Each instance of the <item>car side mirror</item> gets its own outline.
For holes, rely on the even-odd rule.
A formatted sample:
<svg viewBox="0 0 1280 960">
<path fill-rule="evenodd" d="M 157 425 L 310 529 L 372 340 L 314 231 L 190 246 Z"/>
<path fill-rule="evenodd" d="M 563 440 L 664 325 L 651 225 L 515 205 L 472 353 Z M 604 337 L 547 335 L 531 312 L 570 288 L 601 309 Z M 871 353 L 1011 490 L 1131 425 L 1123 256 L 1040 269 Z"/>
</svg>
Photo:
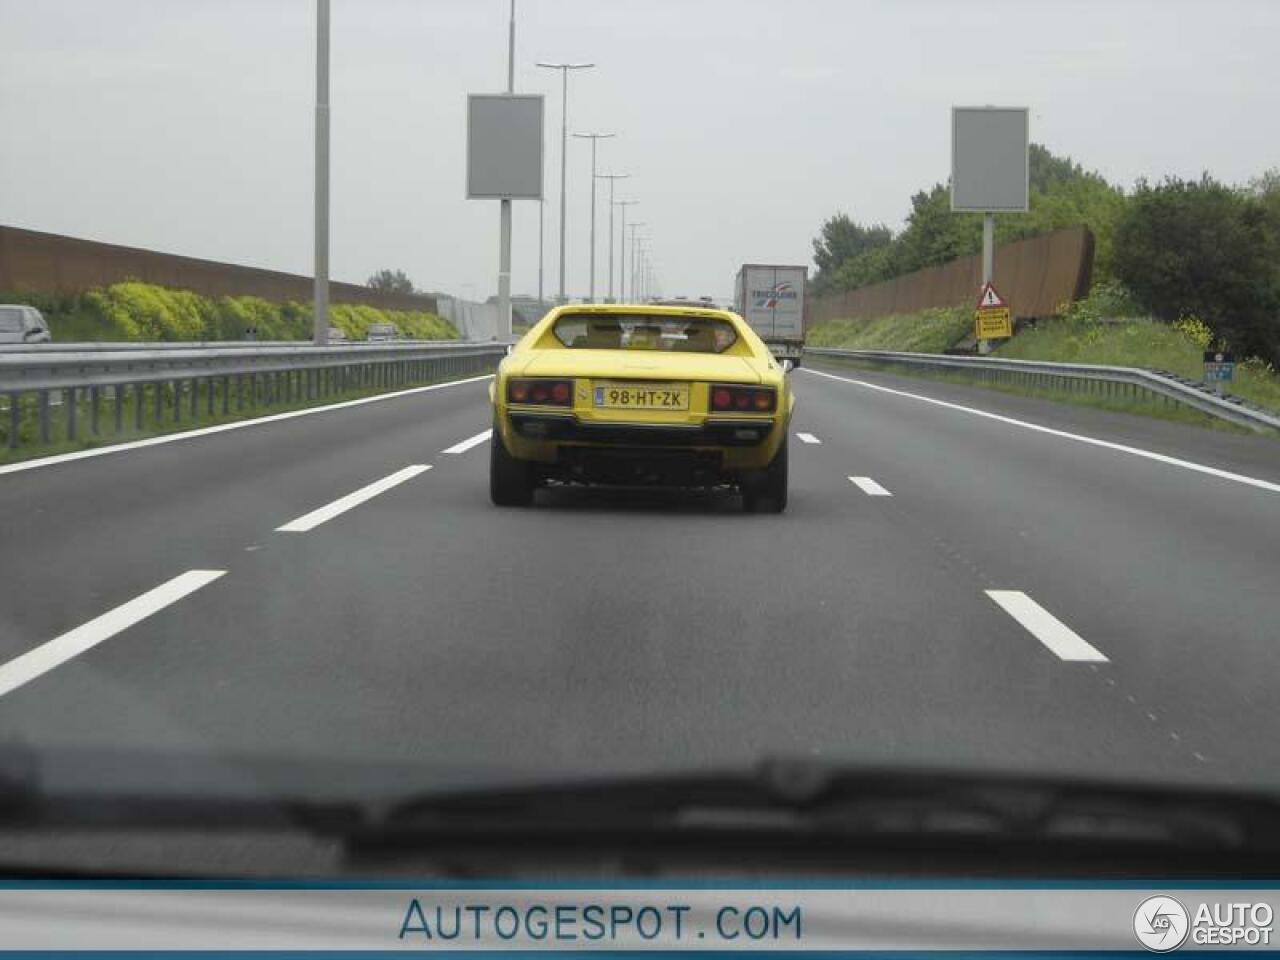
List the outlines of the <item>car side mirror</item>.
<svg viewBox="0 0 1280 960">
<path fill-rule="evenodd" d="M 794 363 L 791 359 L 787 358 L 781 361 L 781 367 L 784 373 L 790 373 L 795 367 Z"/>
<path fill-rule="evenodd" d="M 514 348 L 514 344 L 507 344 L 504 351 L 504 355 L 508 356 L 512 354 Z"/>
</svg>

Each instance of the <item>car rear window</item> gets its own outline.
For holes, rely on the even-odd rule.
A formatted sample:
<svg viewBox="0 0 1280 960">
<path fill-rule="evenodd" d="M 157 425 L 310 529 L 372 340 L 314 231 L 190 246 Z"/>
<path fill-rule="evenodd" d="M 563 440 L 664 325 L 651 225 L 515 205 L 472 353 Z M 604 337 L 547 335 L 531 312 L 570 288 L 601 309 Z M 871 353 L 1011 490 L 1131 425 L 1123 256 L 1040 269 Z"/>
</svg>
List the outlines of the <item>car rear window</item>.
<svg viewBox="0 0 1280 960">
<path fill-rule="evenodd" d="M 727 321 L 708 317 L 668 315 L 612 314 L 570 314 L 557 320 L 553 329 L 554 335 L 566 347 L 577 349 L 609 349 L 671 352 L 720 353 L 732 346 L 737 339 L 737 334 L 732 324 Z"/>
<path fill-rule="evenodd" d="M 0 332 L 8 333 L 23 332 L 23 314 L 21 310 L 10 307 L 0 307 Z"/>
</svg>

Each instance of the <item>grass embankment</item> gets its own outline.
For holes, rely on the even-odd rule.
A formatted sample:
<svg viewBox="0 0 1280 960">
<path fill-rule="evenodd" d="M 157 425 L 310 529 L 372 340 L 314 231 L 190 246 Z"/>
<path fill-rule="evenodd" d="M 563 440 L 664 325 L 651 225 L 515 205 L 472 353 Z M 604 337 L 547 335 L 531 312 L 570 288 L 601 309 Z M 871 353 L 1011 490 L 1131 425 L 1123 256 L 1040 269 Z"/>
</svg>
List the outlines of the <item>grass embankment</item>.
<svg viewBox="0 0 1280 960">
<path fill-rule="evenodd" d="M 1148 319 L 1104 320 L 1098 313 L 1098 303 L 1086 300 L 1072 307 L 1065 316 L 1042 321 L 1034 327 L 1021 329 L 1018 335 L 998 348 L 995 356 L 1017 359 L 1088 363 L 1164 370 L 1195 380 L 1202 375 L 1202 353 L 1213 334 L 1195 320 L 1171 326 Z M 811 345 L 918 352 L 942 352 L 971 331 L 972 313 L 963 307 L 864 320 L 834 320 L 811 329 L 807 338 Z M 895 372 L 949 382 L 969 384 L 1012 393 L 1236 431 L 1246 429 L 1155 398 L 1126 396 L 1102 386 L 1098 392 L 1081 392 L 1002 382 L 987 382 L 968 374 L 927 372 L 915 368 L 895 367 Z M 1255 360 L 1238 364 L 1229 392 L 1266 409 L 1280 412 L 1280 377 L 1264 363 Z M 884 369 L 881 365 L 856 362 L 857 367 Z"/>
<path fill-rule="evenodd" d="M 1044 360 L 1137 367 L 1171 372 L 1190 379 L 1200 379 L 1203 372 L 1203 346 L 1182 329 L 1147 319 L 1134 319 L 1111 323 L 1101 323 L 1063 318 L 1044 321 L 1033 328 L 1025 329 L 997 350 L 996 356 L 1014 359 Z M 1280 377 L 1259 361 L 1237 363 L 1234 380 L 1227 386 L 1227 392 L 1268 410 L 1280 412 Z"/>
<path fill-rule="evenodd" d="M 306 340 L 312 336 L 312 306 L 298 302 L 281 304 L 250 296 L 215 298 L 141 282 L 129 281 L 78 294 L 56 295 L 0 292 L 0 303 L 27 303 L 42 311 L 57 342 L 171 341 L 228 341 L 244 339 L 246 330 L 254 328 L 258 340 Z M 417 339 L 458 339 L 458 332 L 452 324 L 433 313 L 386 310 L 360 305 L 335 304 L 330 307 L 330 324 L 352 340 L 364 340 L 370 324 L 391 323 L 406 337 Z"/>
<path fill-rule="evenodd" d="M 806 335 L 806 342 L 813 346 L 909 352 L 941 353 L 965 336 L 973 326 L 972 312 L 961 307 L 928 309 L 919 313 L 890 315 L 869 320 L 837 319 L 811 328 Z"/>
</svg>

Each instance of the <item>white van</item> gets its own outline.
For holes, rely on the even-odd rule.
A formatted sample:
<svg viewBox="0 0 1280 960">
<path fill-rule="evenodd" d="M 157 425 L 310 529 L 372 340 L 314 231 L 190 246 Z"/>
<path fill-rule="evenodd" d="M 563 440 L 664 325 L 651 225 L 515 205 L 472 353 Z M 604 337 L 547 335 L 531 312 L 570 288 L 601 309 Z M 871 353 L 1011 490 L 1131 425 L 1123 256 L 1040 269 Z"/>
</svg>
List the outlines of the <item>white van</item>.
<svg viewBox="0 0 1280 960">
<path fill-rule="evenodd" d="M 48 325 L 39 310 L 31 306 L 11 304 L 0 304 L 0 345 L 49 343 L 52 339 Z"/>
</svg>

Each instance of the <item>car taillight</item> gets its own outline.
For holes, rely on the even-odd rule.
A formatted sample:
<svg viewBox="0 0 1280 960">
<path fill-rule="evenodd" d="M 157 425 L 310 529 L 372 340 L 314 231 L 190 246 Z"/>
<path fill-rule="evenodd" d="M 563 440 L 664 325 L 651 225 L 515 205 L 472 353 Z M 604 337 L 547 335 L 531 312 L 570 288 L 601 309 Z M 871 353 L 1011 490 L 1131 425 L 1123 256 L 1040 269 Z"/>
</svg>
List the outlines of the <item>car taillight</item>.
<svg viewBox="0 0 1280 960">
<path fill-rule="evenodd" d="M 513 379 L 508 381 L 507 390 L 507 398 L 509 403 L 563 406 L 570 406 L 572 402 L 572 381 L 566 380 L 536 379 Z"/>
<path fill-rule="evenodd" d="M 710 391 L 710 409 L 714 412 L 735 412 L 758 413 L 771 412 L 776 409 L 776 393 L 773 388 L 724 385 L 714 385 Z"/>
</svg>

